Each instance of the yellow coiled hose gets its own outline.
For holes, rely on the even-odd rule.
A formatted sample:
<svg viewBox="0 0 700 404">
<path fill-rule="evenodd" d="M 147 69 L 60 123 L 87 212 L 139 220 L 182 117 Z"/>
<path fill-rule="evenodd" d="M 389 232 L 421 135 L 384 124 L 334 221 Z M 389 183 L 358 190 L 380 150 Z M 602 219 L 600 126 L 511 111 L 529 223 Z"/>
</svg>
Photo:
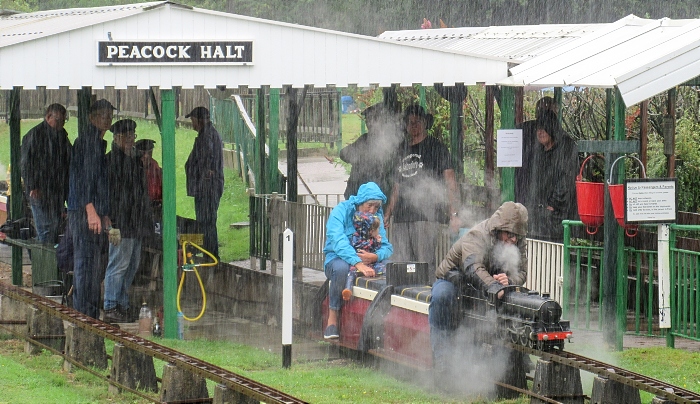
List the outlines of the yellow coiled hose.
<svg viewBox="0 0 700 404">
<path fill-rule="evenodd" d="M 184 241 L 182 244 L 182 261 L 183 263 L 182 268 L 183 272 L 181 278 L 178 288 L 177 295 L 177 308 L 179 312 L 182 312 L 185 320 L 193 322 L 199 320 L 203 315 L 206 309 L 206 294 L 204 286 L 200 276 L 197 270 L 197 267 L 205 267 L 216 266 L 218 263 L 218 259 L 209 252 L 198 245 L 189 241 Z M 184 313 L 181 308 L 181 294 L 187 272 L 194 272 L 199 283 L 202 294 L 203 301 L 200 313 L 197 317 L 191 318 L 184 315 Z M 207 255 L 214 261 L 207 263 L 199 264 L 195 264 L 192 258 L 192 254 L 187 252 L 186 247 L 189 244 Z M 188 256 L 190 260 L 188 264 Z"/>
</svg>

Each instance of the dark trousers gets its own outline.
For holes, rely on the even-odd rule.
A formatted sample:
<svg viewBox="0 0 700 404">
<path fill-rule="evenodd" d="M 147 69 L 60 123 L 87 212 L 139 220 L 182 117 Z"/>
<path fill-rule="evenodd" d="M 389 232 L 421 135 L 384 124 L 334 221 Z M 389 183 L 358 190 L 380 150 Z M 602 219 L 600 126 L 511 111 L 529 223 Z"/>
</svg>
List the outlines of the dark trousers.
<svg viewBox="0 0 700 404">
<path fill-rule="evenodd" d="M 219 195 L 194 196 L 196 219 L 198 223 L 199 229 L 203 234 L 203 243 L 202 247 L 216 257 L 219 258 L 217 225 L 218 209 L 221 196 Z"/>
<path fill-rule="evenodd" d="M 88 227 L 85 209 L 77 211 L 69 211 L 68 216 L 73 238 L 74 257 L 73 282 L 74 287 L 73 294 L 73 305 L 74 309 L 92 318 L 99 319 L 99 314 L 101 291 L 101 283 L 104 277 L 104 270 L 105 258 L 102 251 L 106 244 L 106 238 L 104 234 L 97 235 L 90 231 Z"/>
</svg>

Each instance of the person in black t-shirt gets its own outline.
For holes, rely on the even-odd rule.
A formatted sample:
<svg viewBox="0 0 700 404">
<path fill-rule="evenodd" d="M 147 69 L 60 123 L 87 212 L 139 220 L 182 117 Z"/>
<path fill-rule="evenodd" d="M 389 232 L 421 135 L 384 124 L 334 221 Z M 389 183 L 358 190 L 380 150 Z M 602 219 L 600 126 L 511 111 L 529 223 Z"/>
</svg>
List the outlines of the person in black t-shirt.
<svg viewBox="0 0 700 404">
<path fill-rule="evenodd" d="M 450 231 L 457 232 L 461 224 L 458 216 L 459 202 L 455 173 L 449 151 L 439 140 L 428 135 L 427 131 L 432 125 L 433 117 L 418 105 L 412 105 L 406 108 L 404 115 L 404 122 L 408 136 L 400 147 L 395 176 L 395 183 L 389 205 L 386 211 L 386 224 L 391 219 L 392 231 L 391 235 L 396 261 L 415 261 L 428 263 L 430 274 L 430 283 L 434 282 L 436 263 L 435 250 L 439 234 L 445 224 L 449 224 Z"/>
</svg>

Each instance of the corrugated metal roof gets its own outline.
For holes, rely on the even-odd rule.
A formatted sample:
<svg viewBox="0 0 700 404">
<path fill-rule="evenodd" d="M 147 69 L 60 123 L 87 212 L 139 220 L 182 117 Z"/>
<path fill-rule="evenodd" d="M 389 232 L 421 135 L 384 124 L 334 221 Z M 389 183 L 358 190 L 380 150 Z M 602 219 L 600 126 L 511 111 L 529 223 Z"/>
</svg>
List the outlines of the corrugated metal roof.
<svg viewBox="0 0 700 404">
<path fill-rule="evenodd" d="M 146 9 L 161 5 L 170 2 L 164 1 L 91 8 L 79 8 L 41 11 L 37 12 L 14 14 L 0 17 L 0 47 L 19 43 L 104 22 L 125 17 L 139 13 Z"/>
<path fill-rule="evenodd" d="M 643 19 L 630 15 L 596 32 L 560 47 L 511 69 L 512 76 L 499 82 L 506 85 L 545 87 L 556 86 L 579 86 L 611 88 L 617 86 L 626 104 L 633 105 L 700 75 L 700 20 Z"/>
<path fill-rule="evenodd" d="M 414 43 L 429 47 L 463 52 L 475 55 L 503 58 L 516 63 L 524 62 L 563 44 L 567 43 L 605 27 L 608 24 L 544 24 L 540 25 L 529 25 L 428 29 L 393 31 L 385 31 L 378 37 L 405 43 Z"/>
<path fill-rule="evenodd" d="M 298 87 L 309 85 L 324 87 L 330 84 L 338 87 L 399 84 L 403 86 L 419 83 L 426 85 L 441 83 L 445 85 L 485 83 L 492 84 L 507 75 L 508 61 L 494 57 L 474 56 L 458 50 L 428 48 L 421 44 L 399 43 L 389 40 L 189 7 L 165 1 L 131 5 L 50 11 L 0 17 L 0 90 L 16 86 L 34 89 L 38 86 L 79 88 L 83 86 L 125 88 L 131 85 L 141 89 L 156 86 L 163 88 L 204 86 L 209 89 L 222 84 L 230 88 L 245 86 L 256 88 L 265 85 L 277 88 L 287 85 Z M 172 41 L 253 40 L 253 63 L 234 65 L 180 65 L 172 64 L 104 65 L 97 64 L 97 41 Z"/>
</svg>

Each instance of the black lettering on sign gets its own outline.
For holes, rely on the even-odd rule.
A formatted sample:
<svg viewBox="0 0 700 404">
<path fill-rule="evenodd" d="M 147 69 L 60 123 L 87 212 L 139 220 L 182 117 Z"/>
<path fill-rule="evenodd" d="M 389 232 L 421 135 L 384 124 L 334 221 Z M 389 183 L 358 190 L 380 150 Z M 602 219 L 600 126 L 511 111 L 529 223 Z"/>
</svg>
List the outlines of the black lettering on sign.
<svg viewBox="0 0 700 404">
<path fill-rule="evenodd" d="M 98 59 L 97 64 L 127 64 L 131 65 L 146 64 L 252 64 L 253 41 L 198 41 L 176 42 L 150 41 L 98 41 Z"/>
</svg>

